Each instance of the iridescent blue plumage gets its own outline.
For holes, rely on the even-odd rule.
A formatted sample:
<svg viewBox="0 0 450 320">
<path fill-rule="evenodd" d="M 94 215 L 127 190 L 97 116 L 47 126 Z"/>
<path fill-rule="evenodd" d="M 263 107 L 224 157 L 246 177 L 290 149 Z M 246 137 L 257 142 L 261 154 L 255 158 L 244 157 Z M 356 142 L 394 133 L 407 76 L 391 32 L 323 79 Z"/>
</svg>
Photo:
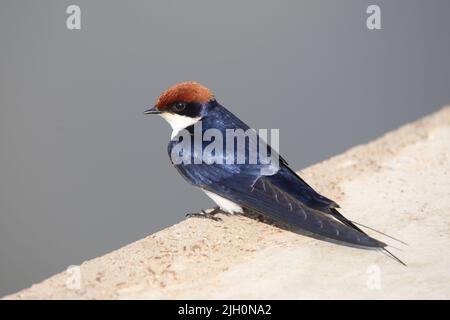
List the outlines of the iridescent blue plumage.
<svg viewBox="0 0 450 320">
<path fill-rule="evenodd" d="M 242 164 L 235 163 L 231 164 L 210 164 L 210 159 L 204 158 L 203 149 L 211 142 L 202 140 L 201 148 L 196 150 L 194 146 L 194 124 L 186 128 L 190 133 L 189 137 L 192 141 L 192 148 L 184 152 L 190 152 L 191 164 L 175 164 L 176 168 L 187 181 L 196 186 L 225 198 L 247 209 L 261 214 L 278 222 L 286 224 L 299 232 L 332 241 L 350 245 L 372 248 L 384 248 L 385 244 L 367 235 L 337 212 L 338 205 L 331 200 L 319 194 L 314 190 L 290 168 L 284 159 L 280 157 L 279 167 L 275 169 L 273 174 L 264 175 L 262 169 L 267 169 L 275 164 L 265 164 L 258 159 L 257 164 L 249 164 L 248 153 L 245 154 L 246 163 Z M 241 129 L 246 130 L 250 127 L 213 99 L 206 103 L 202 104 L 202 132 L 212 128 L 219 130 L 222 134 L 224 141 L 223 145 L 226 146 L 226 129 Z M 170 156 L 173 149 L 179 143 L 177 137 L 169 143 L 168 150 Z M 200 163 L 194 164 L 195 159 Z"/>
</svg>

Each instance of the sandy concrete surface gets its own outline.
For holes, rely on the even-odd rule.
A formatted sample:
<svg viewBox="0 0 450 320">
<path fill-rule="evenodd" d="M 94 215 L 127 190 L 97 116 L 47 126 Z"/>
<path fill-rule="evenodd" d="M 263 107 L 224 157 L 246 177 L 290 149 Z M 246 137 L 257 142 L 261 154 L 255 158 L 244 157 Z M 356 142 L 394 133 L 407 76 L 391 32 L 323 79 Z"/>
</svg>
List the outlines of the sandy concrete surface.
<svg viewBox="0 0 450 320">
<path fill-rule="evenodd" d="M 400 248 L 391 250 L 409 265 L 404 267 L 378 252 L 345 247 L 301 236 L 243 216 L 220 216 L 222 221 L 191 218 L 103 256 L 83 263 L 80 268 L 62 272 L 38 284 L 5 298 L 10 299 L 81 299 L 238 298 L 301 299 L 305 298 L 374 299 L 450 298 L 450 106 L 438 112 L 387 134 L 369 144 L 355 147 L 344 153 L 302 171 L 302 176 L 322 193 L 337 201 L 347 217 L 383 231 L 408 243 L 406 247 L 388 238 L 376 235 L 379 239 Z"/>
</svg>

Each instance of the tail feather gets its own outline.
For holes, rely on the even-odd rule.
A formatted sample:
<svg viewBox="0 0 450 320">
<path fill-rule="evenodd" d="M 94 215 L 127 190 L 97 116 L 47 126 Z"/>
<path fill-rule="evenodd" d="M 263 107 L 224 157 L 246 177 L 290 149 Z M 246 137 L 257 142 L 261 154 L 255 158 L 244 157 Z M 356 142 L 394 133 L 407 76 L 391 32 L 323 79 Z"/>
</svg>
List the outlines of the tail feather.
<svg viewBox="0 0 450 320">
<path fill-rule="evenodd" d="M 349 220 L 342 215 L 339 211 L 334 208 L 330 208 L 330 214 L 335 218 L 344 224 L 366 235 L 367 235 L 364 231 L 359 228 L 356 224 L 381 234 L 399 242 L 405 245 L 407 245 L 407 243 L 386 234 L 382 232 L 356 222 Z M 397 257 L 384 247 L 379 249 L 389 257 L 393 259 L 399 263 L 405 266 L 408 266 L 404 262 Z"/>
<path fill-rule="evenodd" d="M 404 266 L 407 267 L 407 264 L 405 263 L 389 251 L 385 248 L 381 248 L 380 250 L 386 254 L 391 258 L 398 262 Z"/>
<path fill-rule="evenodd" d="M 391 238 L 391 239 L 396 241 L 404 245 L 408 246 L 409 245 L 405 242 L 399 239 L 389 235 L 385 233 L 370 227 L 354 221 L 350 221 L 353 223 L 368 229 L 385 236 Z"/>
<path fill-rule="evenodd" d="M 363 231 L 358 227 L 356 225 L 366 228 L 382 235 L 391 238 L 391 239 L 403 244 L 404 245 L 409 245 L 405 242 L 399 239 L 389 235 L 385 233 L 368 226 L 354 221 L 349 220 L 346 218 L 338 211 L 334 208 L 330 208 L 331 212 L 330 214 L 338 220 L 346 225 L 355 229 L 363 233 L 366 233 Z"/>
<path fill-rule="evenodd" d="M 358 227 L 351 221 L 344 217 L 338 210 L 334 208 L 330 208 L 330 214 L 335 218 L 344 224 L 364 234 L 366 234 L 365 232 Z"/>
</svg>

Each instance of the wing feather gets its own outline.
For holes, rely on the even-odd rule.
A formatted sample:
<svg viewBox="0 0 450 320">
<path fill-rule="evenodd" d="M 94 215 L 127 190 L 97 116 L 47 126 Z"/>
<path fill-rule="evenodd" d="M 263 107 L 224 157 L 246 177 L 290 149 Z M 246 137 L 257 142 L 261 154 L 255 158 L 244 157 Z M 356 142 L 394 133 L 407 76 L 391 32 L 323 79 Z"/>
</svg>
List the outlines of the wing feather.
<svg viewBox="0 0 450 320">
<path fill-rule="evenodd" d="M 246 208 L 281 223 L 289 225 L 299 232 L 333 241 L 356 246 L 377 248 L 386 246 L 385 244 L 373 238 L 335 220 L 328 215 L 307 206 L 295 197 L 284 191 L 271 181 L 270 176 L 257 176 L 246 171 L 236 174 L 230 174 L 229 168 L 223 165 L 214 165 L 199 164 L 191 165 L 175 166 L 185 177 L 200 176 L 197 186 L 217 194 Z"/>
</svg>

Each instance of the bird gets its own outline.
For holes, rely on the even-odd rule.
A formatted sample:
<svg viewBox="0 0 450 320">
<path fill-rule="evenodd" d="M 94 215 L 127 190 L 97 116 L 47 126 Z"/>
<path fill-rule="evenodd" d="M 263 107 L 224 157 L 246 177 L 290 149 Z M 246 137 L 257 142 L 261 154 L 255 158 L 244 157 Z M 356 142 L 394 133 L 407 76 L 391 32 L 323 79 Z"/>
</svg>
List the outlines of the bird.
<svg viewBox="0 0 450 320">
<path fill-rule="evenodd" d="M 202 140 L 200 150 L 193 147 L 181 150 L 190 161 L 180 162 L 173 162 L 173 152 L 184 139 L 194 139 L 196 125 L 201 124 L 201 133 L 213 128 L 222 134 L 225 140 L 227 130 L 248 130 L 252 128 L 219 103 L 210 89 L 195 81 L 185 81 L 177 84 L 167 89 L 158 97 L 154 106 L 143 113 L 148 114 L 157 114 L 166 120 L 172 128 L 171 140 L 168 145 L 168 152 L 173 164 L 177 170 L 189 183 L 203 191 L 218 205 L 210 212 L 202 211 L 194 215 L 201 215 L 212 218 L 219 212 L 227 214 L 240 214 L 251 212 L 280 224 L 288 226 L 294 232 L 333 243 L 366 249 L 380 250 L 405 266 L 406 264 L 386 249 L 387 244 L 370 236 L 355 224 L 357 223 L 346 218 L 338 211 L 339 205 L 332 200 L 320 194 L 295 172 L 284 159 L 270 145 L 263 142 L 262 147 L 267 148 L 269 154 L 276 154 L 280 158 L 276 166 L 272 163 L 264 163 L 258 159 L 255 163 L 230 161 L 228 153 L 219 154 L 223 161 L 213 161 L 202 153 L 208 142 Z M 250 146 L 245 146 L 245 160 L 249 159 Z M 236 155 L 231 155 L 235 161 Z"/>
</svg>

